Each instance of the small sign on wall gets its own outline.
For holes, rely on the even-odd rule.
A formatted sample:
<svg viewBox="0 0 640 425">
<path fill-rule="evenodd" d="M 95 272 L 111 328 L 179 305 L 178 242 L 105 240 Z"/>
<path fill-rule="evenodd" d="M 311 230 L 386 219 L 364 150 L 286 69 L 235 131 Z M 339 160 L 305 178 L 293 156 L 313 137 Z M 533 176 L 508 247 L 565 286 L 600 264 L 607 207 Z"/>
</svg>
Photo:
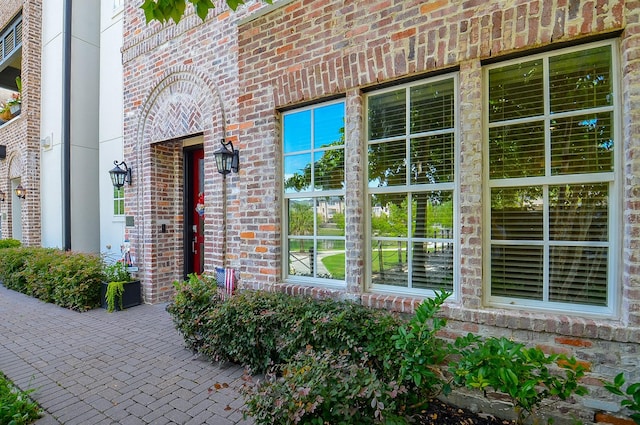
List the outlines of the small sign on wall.
<svg viewBox="0 0 640 425">
<path fill-rule="evenodd" d="M 134 216 L 126 216 L 125 219 L 125 226 L 128 227 L 134 227 Z"/>
</svg>

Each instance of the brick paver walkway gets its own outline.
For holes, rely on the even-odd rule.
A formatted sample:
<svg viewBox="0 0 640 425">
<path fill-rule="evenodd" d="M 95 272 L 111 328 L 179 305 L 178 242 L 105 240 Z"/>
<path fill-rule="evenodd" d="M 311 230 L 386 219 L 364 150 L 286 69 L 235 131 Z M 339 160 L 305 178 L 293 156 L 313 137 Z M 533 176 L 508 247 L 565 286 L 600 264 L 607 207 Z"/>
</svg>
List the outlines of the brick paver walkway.
<svg viewBox="0 0 640 425">
<path fill-rule="evenodd" d="M 32 397 L 48 412 L 35 425 L 114 424 L 252 424 L 251 420 L 242 420 L 243 398 L 237 390 L 242 384 L 243 370 L 236 365 L 216 365 L 195 356 L 183 346 L 182 339 L 174 328 L 164 305 L 142 305 L 121 312 L 109 313 L 102 309 L 79 313 L 48 304 L 9 290 L 0 285 L 0 370 L 22 389 L 35 388 Z"/>
</svg>

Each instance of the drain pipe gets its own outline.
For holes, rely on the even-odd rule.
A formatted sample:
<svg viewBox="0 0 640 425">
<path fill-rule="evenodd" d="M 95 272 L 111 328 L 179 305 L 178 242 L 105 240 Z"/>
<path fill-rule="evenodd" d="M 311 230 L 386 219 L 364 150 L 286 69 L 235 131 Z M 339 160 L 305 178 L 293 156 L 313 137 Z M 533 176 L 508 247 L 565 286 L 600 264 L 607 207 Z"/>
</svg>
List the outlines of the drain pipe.
<svg viewBox="0 0 640 425">
<path fill-rule="evenodd" d="M 71 250 L 71 172 L 70 168 L 71 160 L 71 62 L 72 0 L 64 0 L 63 23 L 63 67 L 62 71 L 63 75 L 62 110 L 62 136 L 61 140 L 62 146 L 62 212 L 63 246 L 66 251 Z"/>
</svg>

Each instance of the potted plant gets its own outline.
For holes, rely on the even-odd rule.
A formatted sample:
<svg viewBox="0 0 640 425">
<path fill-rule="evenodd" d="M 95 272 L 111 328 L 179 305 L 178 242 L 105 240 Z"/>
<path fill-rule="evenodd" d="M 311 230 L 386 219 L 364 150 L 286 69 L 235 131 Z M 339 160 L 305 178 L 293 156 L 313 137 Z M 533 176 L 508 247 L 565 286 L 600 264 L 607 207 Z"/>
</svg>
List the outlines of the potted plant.
<svg viewBox="0 0 640 425">
<path fill-rule="evenodd" d="M 9 121 L 15 116 L 19 115 L 21 111 L 21 96 L 22 84 L 21 79 L 18 75 L 16 78 L 16 84 L 18 91 L 12 94 L 12 97 L 0 105 L 0 120 L 5 121 Z"/>
<path fill-rule="evenodd" d="M 104 267 L 105 280 L 102 284 L 101 293 L 101 303 L 103 308 L 110 312 L 121 310 L 141 304 L 141 282 L 138 280 L 132 280 L 130 275 L 123 263 L 119 261 Z"/>
</svg>

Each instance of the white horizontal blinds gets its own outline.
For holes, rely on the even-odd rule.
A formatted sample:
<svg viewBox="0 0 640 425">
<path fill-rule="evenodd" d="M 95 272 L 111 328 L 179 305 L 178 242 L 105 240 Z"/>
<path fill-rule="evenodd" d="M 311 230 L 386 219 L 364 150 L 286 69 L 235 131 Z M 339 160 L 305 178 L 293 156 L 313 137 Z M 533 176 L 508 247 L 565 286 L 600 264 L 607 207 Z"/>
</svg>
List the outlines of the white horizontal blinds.
<svg viewBox="0 0 640 425">
<path fill-rule="evenodd" d="M 283 117 L 283 181 L 288 244 L 288 251 L 286 268 L 288 277 L 319 280 L 345 281 L 345 249 L 344 142 L 344 122 L 345 106 L 343 101 L 321 104 L 285 113 Z"/>
<path fill-rule="evenodd" d="M 375 285 L 402 287 L 413 290 L 453 289 L 454 237 L 453 220 L 454 212 L 455 152 L 455 80 L 451 77 L 425 82 L 420 82 L 371 94 L 367 99 L 368 125 L 368 182 L 372 215 L 371 224 L 371 282 Z"/>
<path fill-rule="evenodd" d="M 549 186 L 549 205 L 550 270 L 550 300 L 606 306 L 607 302 L 608 254 L 610 248 L 608 243 L 609 193 L 609 183 L 581 184 Z"/>
<path fill-rule="evenodd" d="M 611 193 L 614 183 L 614 118 L 611 44 L 569 52 L 553 53 L 519 63 L 492 67 L 488 72 L 488 152 L 491 211 L 491 296 L 606 307 L 609 303 L 608 291 L 610 264 L 610 209 Z"/>
</svg>

